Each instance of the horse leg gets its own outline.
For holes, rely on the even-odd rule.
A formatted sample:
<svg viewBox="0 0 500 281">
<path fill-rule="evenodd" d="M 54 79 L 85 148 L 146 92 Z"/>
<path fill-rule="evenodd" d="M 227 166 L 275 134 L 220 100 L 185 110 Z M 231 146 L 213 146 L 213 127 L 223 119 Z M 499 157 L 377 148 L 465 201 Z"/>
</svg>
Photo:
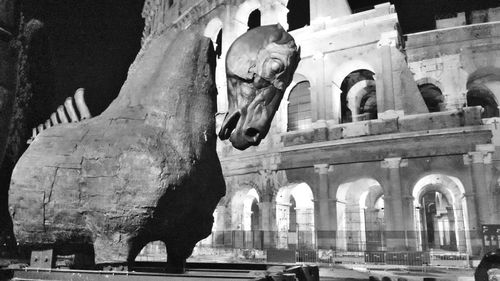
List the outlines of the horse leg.
<svg viewBox="0 0 500 281">
<path fill-rule="evenodd" d="M 141 250 L 151 241 L 142 236 L 136 236 L 134 237 L 129 239 L 128 244 L 127 264 L 129 269 L 133 268 L 135 260 L 138 255 L 141 251 Z"/>
<path fill-rule="evenodd" d="M 166 273 L 184 273 L 186 269 L 186 260 L 191 254 L 194 247 L 194 244 L 190 247 L 185 244 L 187 243 L 170 243 L 170 244 L 166 241 L 164 241 L 167 251 L 167 258 Z"/>
</svg>

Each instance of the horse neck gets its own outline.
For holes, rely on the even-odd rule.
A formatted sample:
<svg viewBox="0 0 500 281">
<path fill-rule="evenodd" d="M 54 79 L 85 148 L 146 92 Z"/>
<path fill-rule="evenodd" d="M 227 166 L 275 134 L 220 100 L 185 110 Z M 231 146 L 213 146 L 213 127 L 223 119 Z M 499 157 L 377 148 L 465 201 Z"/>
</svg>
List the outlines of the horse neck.
<svg viewBox="0 0 500 281">
<path fill-rule="evenodd" d="M 147 125 L 163 128 L 173 138 L 180 142 L 191 143 L 196 146 L 205 139 L 215 142 L 215 130 L 216 94 L 214 78 L 215 54 L 208 38 L 203 37 L 193 31 L 184 31 L 179 33 L 174 32 L 165 34 L 152 41 L 149 47 L 142 56 L 137 58 L 137 62 L 130 73 L 118 97 L 109 108 L 109 112 L 123 112 L 131 110 L 134 118 L 144 118 Z"/>
</svg>

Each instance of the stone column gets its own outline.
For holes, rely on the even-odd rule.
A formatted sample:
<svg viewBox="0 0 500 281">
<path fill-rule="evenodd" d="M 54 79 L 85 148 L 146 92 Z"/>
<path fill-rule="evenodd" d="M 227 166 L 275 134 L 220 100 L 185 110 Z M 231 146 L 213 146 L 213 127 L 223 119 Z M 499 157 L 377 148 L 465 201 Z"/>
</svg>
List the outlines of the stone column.
<svg viewBox="0 0 500 281">
<path fill-rule="evenodd" d="M 222 205 L 218 205 L 216 209 L 217 210 L 216 212 L 217 216 L 214 220 L 215 228 L 213 234 L 213 239 L 212 243 L 214 246 L 217 245 L 223 245 L 224 241 L 224 231 L 226 228 L 226 206 Z"/>
<path fill-rule="evenodd" d="M 407 161 L 402 161 L 401 157 L 395 158 L 386 158 L 381 164 L 382 168 L 387 170 L 387 182 L 384 188 L 384 209 L 386 228 L 385 233 L 387 249 L 389 251 L 398 251 L 407 250 L 408 243 L 406 235 L 406 225 L 405 220 L 409 218 L 403 216 L 409 211 L 405 211 L 403 207 L 403 196 L 400 175 L 400 169 L 401 165 L 407 165 Z"/>
<path fill-rule="evenodd" d="M 470 170 L 472 183 L 472 186 L 465 186 L 465 191 L 464 196 L 466 201 L 467 209 L 462 211 L 467 213 L 468 220 L 465 229 L 465 237 L 468 243 L 467 248 L 468 252 L 474 255 L 480 255 L 482 247 L 482 239 L 480 215 L 480 208 L 484 213 L 484 209 L 479 206 L 484 203 L 479 200 L 477 192 L 478 187 L 484 184 L 484 179 L 481 179 L 481 173 L 483 166 L 483 154 L 480 152 L 473 152 L 463 156 L 465 166 L 470 166 Z M 487 205 L 489 203 L 483 202 Z"/>
<path fill-rule="evenodd" d="M 405 229 L 406 249 L 409 251 L 416 251 L 418 247 L 417 242 L 418 236 L 418 232 L 417 227 L 415 221 L 415 213 L 414 198 L 407 189 L 402 189 L 403 211 L 403 215 L 405 222 Z"/>
<path fill-rule="evenodd" d="M 380 61 L 381 63 L 381 79 L 378 79 L 377 86 L 377 106 L 378 112 L 383 112 L 389 110 L 395 110 L 395 104 L 393 82 L 393 73 L 392 58 L 391 49 L 395 44 L 395 40 L 388 38 L 382 34 L 381 38 L 378 44 Z"/>
<path fill-rule="evenodd" d="M 491 153 L 485 153 L 481 151 L 474 152 L 470 152 L 469 156 L 471 159 L 471 164 L 470 162 L 473 189 L 476 196 L 476 203 L 478 214 L 478 228 L 483 224 L 487 224 L 491 223 L 491 219 L 492 215 L 496 215 L 493 211 L 492 193 L 485 174 L 487 168 L 486 166 L 491 164 Z"/>
<path fill-rule="evenodd" d="M 261 216 L 261 221 L 260 219 L 262 233 L 263 245 L 264 248 L 272 248 L 276 247 L 277 226 L 276 221 L 276 205 L 274 196 L 276 188 L 277 182 L 276 174 L 276 170 L 265 169 L 267 170 L 260 170 L 259 174 L 261 178 L 261 186 L 262 194 L 261 202 L 258 204 Z"/>
<path fill-rule="evenodd" d="M 317 247 L 323 249 L 327 249 L 335 245 L 335 238 L 333 235 L 331 224 L 332 219 L 331 214 L 329 208 L 331 207 L 330 200 L 328 197 L 329 183 L 329 178 L 328 173 L 333 171 L 333 166 L 326 164 L 317 164 L 313 166 L 315 171 L 319 177 L 319 187 L 318 185 L 315 201 L 315 226 L 317 241 Z"/>
<path fill-rule="evenodd" d="M 314 79 L 314 83 L 311 83 L 311 114 L 312 122 L 319 120 L 325 120 L 327 105 L 325 101 L 327 95 L 325 94 L 324 61 L 324 55 L 320 52 L 316 52 L 313 56 L 314 73 L 315 73 L 312 79 Z"/>
<path fill-rule="evenodd" d="M 331 89 L 332 94 L 331 99 L 332 97 L 332 105 L 333 107 L 332 112 L 332 116 L 333 124 L 340 124 L 341 122 L 342 117 L 341 106 L 341 95 L 342 91 L 339 87 L 338 85 L 332 84 L 332 91 Z"/>
<path fill-rule="evenodd" d="M 274 202 L 262 202 L 258 204 L 261 212 L 261 229 L 263 233 L 263 248 L 274 248 L 276 245 L 276 207 Z"/>
</svg>

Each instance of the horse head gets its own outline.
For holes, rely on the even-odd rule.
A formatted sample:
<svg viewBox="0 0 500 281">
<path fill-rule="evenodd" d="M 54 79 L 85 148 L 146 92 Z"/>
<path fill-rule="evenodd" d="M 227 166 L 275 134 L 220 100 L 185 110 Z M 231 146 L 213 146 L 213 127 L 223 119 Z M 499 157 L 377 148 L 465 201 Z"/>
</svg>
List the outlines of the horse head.
<svg viewBox="0 0 500 281">
<path fill-rule="evenodd" d="M 300 49 L 296 45 L 293 37 L 278 24 L 254 28 L 236 39 L 227 52 L 226 61 L 226 72 L 228 87 L 229 110 L 222 125 L 219 135 L 221 140 L 229 139 L 235 148 L 243 150 L 253 145 L 258 145 L 268 132 L 275 113 L 277 111 L 285 90 L 291 82 L 295 71 L 300 60 Z"/>
</svg>

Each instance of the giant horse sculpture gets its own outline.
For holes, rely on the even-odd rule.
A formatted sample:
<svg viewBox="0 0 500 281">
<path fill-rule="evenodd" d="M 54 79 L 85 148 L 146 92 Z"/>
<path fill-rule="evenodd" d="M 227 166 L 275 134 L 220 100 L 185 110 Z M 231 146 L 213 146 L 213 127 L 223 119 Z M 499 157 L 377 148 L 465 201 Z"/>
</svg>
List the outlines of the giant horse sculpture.
<svg viewBox="0 0 500 281">
<path fill-rule="evenodd" d="M 153 40 L 143 54 L 137 58 L 119 95 L 101 115 L 78 123 L 67 123 L 43 131 L 33 142 L 17 164 L 12 176 L 9 201 L 15 236 L 19 244 L 28 247 L 49 247 L 60 253 L 69 253 L 88 249 L 88 254 L 95 255 L 95 262 L 133 262 L 142 248 L 151 241 L 163 240 L 167 249 L 167 267 L 172 271 L 182 271 L 196 243 L 210 234 L 213 222 L 212 214 L 219 200 L 225 193 L 225 184 L 216 150 L 215 117 L 216 109 L 216 90 L 214 82 L 215 55 L 209 39 L 200 35 L 200 27 L 193 26 L 183 31 L 169 31 Z M 289 84 L 300 57 L 293 38 L 278 25 L 255 28 L 238 38 L 227 54 L 228 92 L 231 107 L 220 134 L 222 139 L 229 138 L 235 147 L 241 149 L 258 144 L 265 135 L 285 89 Z"/>
</svg>

